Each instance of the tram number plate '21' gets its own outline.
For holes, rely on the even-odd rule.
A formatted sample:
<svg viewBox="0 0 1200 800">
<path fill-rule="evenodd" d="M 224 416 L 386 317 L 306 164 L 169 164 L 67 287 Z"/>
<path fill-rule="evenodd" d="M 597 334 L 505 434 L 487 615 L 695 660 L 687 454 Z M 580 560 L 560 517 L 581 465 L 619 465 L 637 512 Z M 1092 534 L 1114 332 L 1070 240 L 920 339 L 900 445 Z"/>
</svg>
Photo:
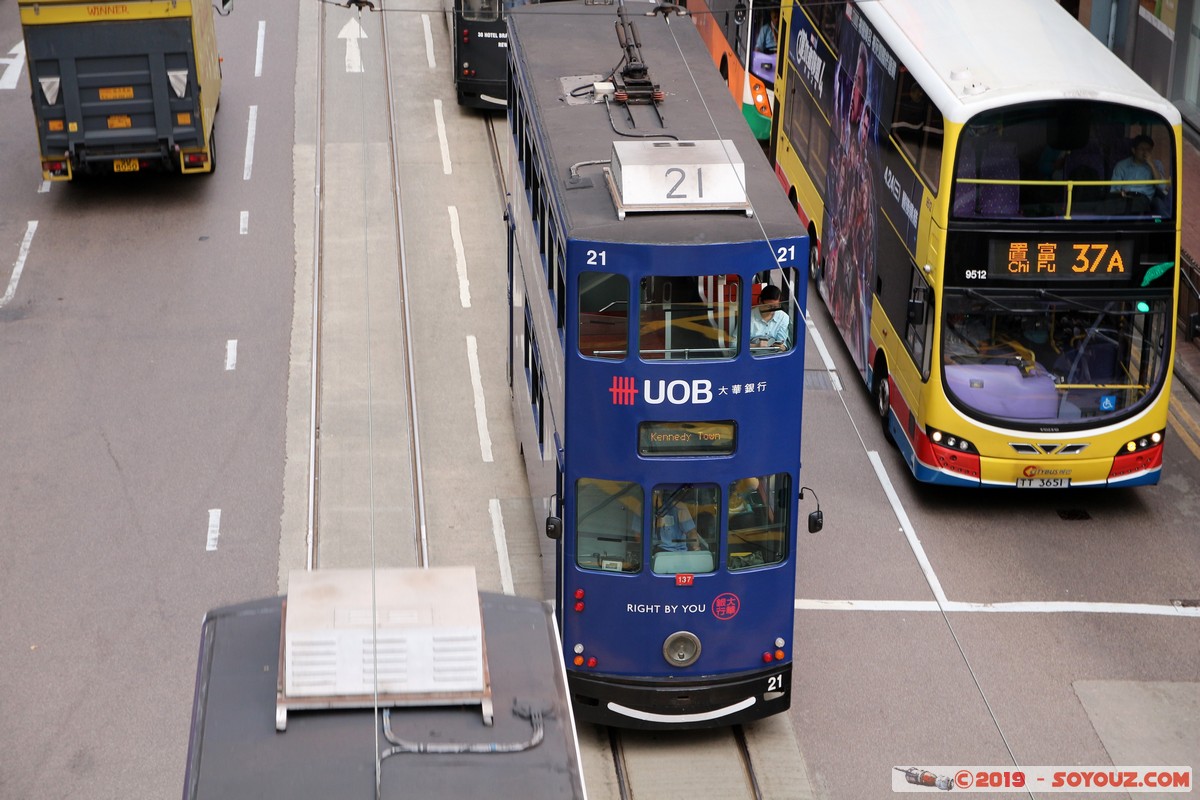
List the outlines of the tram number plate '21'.
<svg viewBox="0 0 1200 800">
<path fill-rule="evenodd" d="M 782 674 L 767 676 L 766 681 L 766 692 L 785 692 L 788 688 L 785 681 L 785 676 Z"/>
<path fill-rule="evenodd" d="M 1016 488 L 1068 488 L 1071 482 L 1070 478 L 1061 477 L 1059 478 L 1020 478 L 1016 480 Z"/>
</svg>

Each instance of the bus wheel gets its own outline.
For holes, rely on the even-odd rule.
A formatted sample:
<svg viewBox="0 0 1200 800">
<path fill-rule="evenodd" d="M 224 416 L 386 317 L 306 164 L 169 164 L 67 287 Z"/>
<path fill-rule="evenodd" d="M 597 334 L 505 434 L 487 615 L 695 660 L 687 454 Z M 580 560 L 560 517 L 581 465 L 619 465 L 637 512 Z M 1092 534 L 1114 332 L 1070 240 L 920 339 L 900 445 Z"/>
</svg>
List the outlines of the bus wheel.
<svg viewBox="0 0 1200 800">
<path fill-rule="evenodd" d="M 889 425 L 890 399 L 890 386 L 885 362 L 881 359 L 876 365 L 874 372 L 875 377 L 873 394 L 875 399 L 877 413 L 880 417 L 882 430 L 885 438 L 888 442 L 893 442 Z"/>
<path fill-rule="evenodd" d="M 809 267 L 809 275 L 811 280 L 817 281 L 819 277 L 820 265 L 820 248 L 819 244 L 815 243 L 815 238 L 810 234 Z"/>
</svg>

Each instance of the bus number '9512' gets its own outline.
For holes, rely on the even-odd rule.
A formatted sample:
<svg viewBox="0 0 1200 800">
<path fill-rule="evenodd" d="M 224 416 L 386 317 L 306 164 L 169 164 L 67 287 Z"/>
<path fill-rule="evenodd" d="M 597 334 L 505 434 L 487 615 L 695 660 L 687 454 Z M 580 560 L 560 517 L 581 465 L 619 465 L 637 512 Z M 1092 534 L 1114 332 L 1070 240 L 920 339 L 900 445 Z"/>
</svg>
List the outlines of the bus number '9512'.
<svg viewBox="0 0 1200 800">
<path fill-rule="evenodd" d="M 987 274 L 986 269 L 969 269 L 964 271 L 964 280 L 976 280 L 981 281 L 986 280 Z"/>
</svg>

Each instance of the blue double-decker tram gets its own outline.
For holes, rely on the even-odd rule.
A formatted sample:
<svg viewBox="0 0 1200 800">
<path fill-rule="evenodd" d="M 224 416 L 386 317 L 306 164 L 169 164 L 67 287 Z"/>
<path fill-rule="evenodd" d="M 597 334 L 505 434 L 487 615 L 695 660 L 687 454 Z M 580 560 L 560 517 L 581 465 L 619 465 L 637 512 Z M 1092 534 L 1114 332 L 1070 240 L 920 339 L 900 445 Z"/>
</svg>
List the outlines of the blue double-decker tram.
<svg viewBox="0 0 1200 800">
<path fill-rule="evenodd" d="M 571 693 L 578 718 L 619 727 L 690 728 L 733 724 L 781 712 L 790 705 L 802 407 L 804 282 L 809 242 L 740 113 L 730 99 L 690 19 L 640 15 L 616 5 L 562 2 L 515 9 L 509 19 L 510 198 L 508 207 L 512 395 L 535 511 L 557 543 L 557 606 Z M 819 527 L 819 511 L 813 511 L 808 527 Z"/>
</svg>

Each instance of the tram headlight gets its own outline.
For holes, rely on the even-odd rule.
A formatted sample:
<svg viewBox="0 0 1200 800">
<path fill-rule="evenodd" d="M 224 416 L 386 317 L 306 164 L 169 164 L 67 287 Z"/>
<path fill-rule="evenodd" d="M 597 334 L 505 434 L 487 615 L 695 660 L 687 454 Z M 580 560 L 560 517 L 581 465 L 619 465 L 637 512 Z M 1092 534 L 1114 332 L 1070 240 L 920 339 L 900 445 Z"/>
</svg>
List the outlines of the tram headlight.
<svg viewBox="0 0 1200 800">
<path fill-rule="evenodd" d="M 662 650 L 665 660 L 674 667 L 686 667 L 696 663 L 701 653 L 702 647 L 699 638 L 691 632 L 685 631 L 679 631 L 668 636 L 664 643 Z"/>
</svg>

